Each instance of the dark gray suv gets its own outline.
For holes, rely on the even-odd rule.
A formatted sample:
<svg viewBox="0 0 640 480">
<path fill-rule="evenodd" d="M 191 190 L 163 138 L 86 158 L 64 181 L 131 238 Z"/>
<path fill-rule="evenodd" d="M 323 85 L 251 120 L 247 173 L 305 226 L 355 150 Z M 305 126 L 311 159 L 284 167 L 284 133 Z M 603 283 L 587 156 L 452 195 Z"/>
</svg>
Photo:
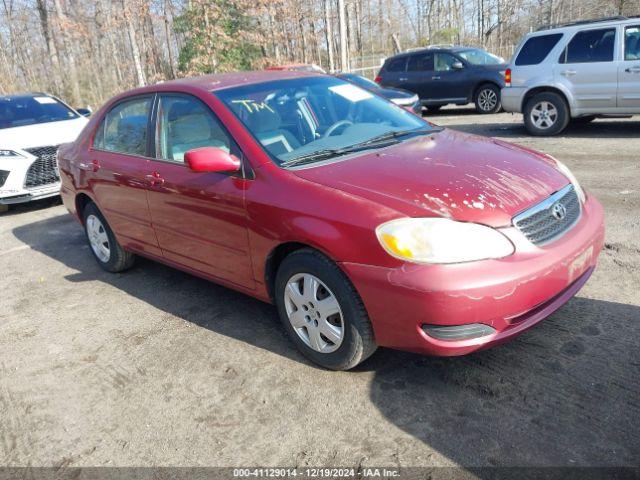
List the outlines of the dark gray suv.
<svg viewBox="0 0 640 480">
<path fill-rule="evenodd" d="M 466 47 L 431 47 L 407 52 L 387 58 L 375 80 L 382 86 L 401 88 L 418 94 L 422 103 L 429 111 L 436 111 L 441 107 L 448 104 L 464 105 L 474 102 L 478 113 L 496 113 L 501 107 L 500 91 L 504 84 L 504 72 L 507 66 L 502 59 L 481 49 Z"/>
</svg>

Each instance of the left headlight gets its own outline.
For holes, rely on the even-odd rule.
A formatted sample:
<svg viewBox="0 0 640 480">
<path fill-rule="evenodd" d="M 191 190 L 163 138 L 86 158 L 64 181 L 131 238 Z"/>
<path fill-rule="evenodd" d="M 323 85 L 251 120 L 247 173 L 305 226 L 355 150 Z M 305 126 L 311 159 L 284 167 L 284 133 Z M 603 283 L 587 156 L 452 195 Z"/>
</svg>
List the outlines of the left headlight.
<svg viewBox="0 0 640 480">
<path fill-rule="evenodd" d="M 586 198 L 584 190 L 581 187 L 577 179 L 571 171 L 565 164 L 558 160 L 553 157 L 551 157 L 556 163 L 558 170 L 566 176 L 573 186 L 581 202 L 584 203 Z"/>
<path fill-rule="evenodd" d="M 376 234 L 383 248 L 393 257 L 415 263 L 441 264 L 458 263 L 506 257 L 514 252 L 514 247 L 507 237 L 494 229 L 483 225 L 473 223 L 459 222 L 443 218 L 404 218 L 387 222 L 376 228 Z"/>
<path fill-rule="evenodd" d="M 0 149 L 0 157 L 22 157 L 24 156 L 12 150 Z"/>
</svg>

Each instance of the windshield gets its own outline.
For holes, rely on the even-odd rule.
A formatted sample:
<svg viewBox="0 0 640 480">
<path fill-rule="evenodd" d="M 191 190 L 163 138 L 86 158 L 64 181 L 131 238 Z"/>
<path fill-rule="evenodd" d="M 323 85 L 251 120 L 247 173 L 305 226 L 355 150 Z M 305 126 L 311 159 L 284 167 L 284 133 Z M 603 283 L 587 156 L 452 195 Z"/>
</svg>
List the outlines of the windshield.
<svg viewBox="0 0 640 480">
<path fill-rule="evenodd" d="M 498 65 L 504 63 L 503 59 L 495 55 L 489 53 L 485 51 L 473 49 L 464 51 L 458 53 L 458 55 L 468 62 L 474 65 Z"/>
<path fill-rule="evenodd" d="M 353 84 L 334 77 L 318 76 L 274 81 L 220 90 L 215 93 L 235 114 L 278 164 L 289 163 L 298 158 L 310 158 L 315 152 L 342 151 L 378 137 L 397 133 L 433 131 L 434 127 L 415 115 Z"/>
<path fill-rule="evenodd" d="M 76 113 L 54 98 L 49 96 L 43 95 L 25 96 L 12 96 L 0 97 L 0 129 L 10 128 L 72 119 L 79 117 Z"/>
</svg>

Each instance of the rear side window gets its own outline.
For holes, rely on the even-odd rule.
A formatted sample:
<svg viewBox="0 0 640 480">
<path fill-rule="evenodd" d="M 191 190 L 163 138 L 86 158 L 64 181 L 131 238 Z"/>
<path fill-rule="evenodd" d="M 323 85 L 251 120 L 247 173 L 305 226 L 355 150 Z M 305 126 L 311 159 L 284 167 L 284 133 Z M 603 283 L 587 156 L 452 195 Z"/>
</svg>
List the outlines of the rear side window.
<svg viewBox="0 0 640 480">
<path fill-rule="evenodd" d="M 409 59 L 407 69 L 409 71 L 434 71 L 434 53 L 424 53 L 422 54 L 412 55 Z"/>
<path fill-rule="evenodd" d="M 146 156 L 147 130 L 152 97 L 142 97 L 119 103 L 107 113 L 96 133 L 93 146 L 98 149 L 140 156 Z"/>
<path fill-rule="evenodd" d="M 625 60 L 628 61 L 640 60 L 640 26 L 633 26 L 631 27 L 627 27 L 625 31 Z"/>
<path fill-rule="evenodd" d="M 558 33 L 559 34 L 553 34 L 537 36 L 528 39 L 521 49 L 515 61 L 515 65 L 519 66 L 536 65 L 541 63 L 546 58 L 562 37 L 562 34 Z"/>
<path fill-rule="evenodd" d="M 398 72 L 405 71 L 406 61 L 406 57 L 401 57 L 399 58 L 391 59 L 387 61 L 385 68 L 386 72 Z"/>
<path fill-rule="evenodd" d="M 578 32 L 564 50 L 559 63 L 583 63 L 612 62 L 614 58 L 614 51 L 616 28 L 602 29 Z"/>
</svg>

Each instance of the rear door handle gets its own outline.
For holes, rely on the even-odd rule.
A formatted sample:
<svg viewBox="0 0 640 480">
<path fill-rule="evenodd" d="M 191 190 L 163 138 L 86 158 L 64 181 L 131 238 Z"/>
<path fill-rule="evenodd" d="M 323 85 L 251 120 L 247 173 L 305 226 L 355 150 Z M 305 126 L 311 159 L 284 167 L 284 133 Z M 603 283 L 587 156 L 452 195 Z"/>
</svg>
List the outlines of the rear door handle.
<svg viewBox="0 0 640 480">
<path fill-rule="evenodd" d="M 432 76 L 432 78 L 431 76 L 432 80 L 439 80 L 442 78 L 439 76 Z"/>
<path fill-rule="evenodd" d="M 159 172 L 156 171 L 151 174 L 146 175 L 145 177 L 151 186 L 158 186 L 163 185 L 165 180 L 161 177 Z"/>
<path fill-rule="evenodd" d="M 408 80 L 408 78 L 406 77 L 399 77 L 399 81 L 403 82 Z"/>
<path fill-rule="evenodd" d="M 640 73 L 640 66 L 633 66 L 635 67 L 630 67 L 626 69 L 625 70 L 626 73 Z"/>
<path fill-rule="evenodd" d="M 570 77 L 576 75 L 577 73 L 577 71 L 573 70 L 565 70 L 561 72 L 562 75 L 566 77 Z"/>
</svg>

